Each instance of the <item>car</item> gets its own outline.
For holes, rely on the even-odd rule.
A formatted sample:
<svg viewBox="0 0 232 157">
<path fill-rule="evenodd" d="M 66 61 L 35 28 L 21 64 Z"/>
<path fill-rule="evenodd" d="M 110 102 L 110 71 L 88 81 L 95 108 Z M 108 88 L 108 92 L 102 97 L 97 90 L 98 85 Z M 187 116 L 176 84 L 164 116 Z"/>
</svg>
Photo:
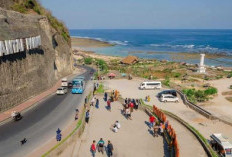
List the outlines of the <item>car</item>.
<svg viewBox="0 0 232 157">
<path fill-rule="evenodd" d="M 227 137 L 224 137 L 221 133 L 217 133 L 215 134 L 215 133 L 210 136 L 211 138 L 211 140 L 209 141 L 212 148 L 219 154 L 221 155 L 219 156 L 228 157 L 232 157 L 232 145 Z"/>
<path fill-rule="evenodd" d="M 165 90 L 163 91 L 159 93 L 158 93 L 157 97 L 160 98 L 162 94 L 170 94 L 176 97 L 177 97 L 177 93 L 176 90 Z"/>
<path fill-rule="evenodd" d="M 72 82 L 69 82 L 68 84 L 68 88 L 70 88 L 70 90 L 73 86 Z"/>
<path fill-rule="evenodd" d="M 67 93 L 67 88 L 61 87 L 57 89 L 56 94 L 59 95 L 63 95 Z"/>
<path fill-rule="evenodd" d="M 160 98 L 160 101 L 163 102 L 177 102 L 175 103 L 179 102 L 179 98 L 170 94 L 162 94 Z"/>
</svg>

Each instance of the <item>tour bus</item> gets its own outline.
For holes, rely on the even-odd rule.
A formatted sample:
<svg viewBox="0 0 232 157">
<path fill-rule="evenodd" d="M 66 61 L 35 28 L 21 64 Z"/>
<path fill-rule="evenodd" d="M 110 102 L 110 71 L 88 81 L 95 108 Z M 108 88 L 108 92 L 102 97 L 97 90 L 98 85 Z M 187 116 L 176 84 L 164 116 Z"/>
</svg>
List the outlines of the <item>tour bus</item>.
<svg viewBox="0 0 232 157">
<path fill-rule="evenodd" d="M 224 138 L 222 134 L 213 134 L 209 137 L 211 137 L 211 139 L 210 143 L 213 149 L 218 152 L 219 155 L 223 157 L 232 157 L 232 145 L 225 137 Z"/>
<path fill-rule="evenodd" d="M 63 78 L 62 81 L 61 86 L 63 87 L 67 87 L 68 86 L 68 82 L 67 78 Z"/>
<path fill-rule="evenodd" d="M 72 82 L 72 88 L 71 93 L 74 94 L 82 94 L 84 91 L 85 84 L 84 80 L 80 79 L 74 79 Z"/>
<path fill-rule="evenodd" d="M 141 90 L 148 89 L 161 89 L 162 87 L 162 85 L 160 81 L 154 81 L 150 82 L 143 82 L 140 84 L 140 88 Z"/>
</svg>

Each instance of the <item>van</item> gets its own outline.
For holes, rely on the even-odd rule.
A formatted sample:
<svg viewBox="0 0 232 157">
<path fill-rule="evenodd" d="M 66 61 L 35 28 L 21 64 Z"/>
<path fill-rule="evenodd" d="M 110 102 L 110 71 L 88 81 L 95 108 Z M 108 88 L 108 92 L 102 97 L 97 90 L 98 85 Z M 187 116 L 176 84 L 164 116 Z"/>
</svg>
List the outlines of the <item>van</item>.
<svg viewBox="0 0 232 157">
<path fill-rule="evenodd" d="M 213 149 L 218 152 L 219 155 L 223 157 L 232 157 L 232 145 L 228 140 L 227 138 L 223 137 L 223 135 L 219 133 L 220 134 L 213 134 L 209 137 L 211 137 L 210 144 Z"/>
<path fill-rule="evenodd" d="M 61 86 L 63 87 L 67 87 L 68 86 L 68 82 L 67 78 L 63 78 L 61 81 Z"/>
<path fill-rule="evenodd" d="M 148 89 L 161 89 L 162 88 L 161 83 L 160 81 L 156 81 L 152 82 L 144 82 L 140 84 L 140 88 L 141 90 Z"/>
<path fill-rule="evenodd" d="M 160 98 L 160 101 L 163 102 L 177 102 L 175 103 L 179 102 L 179 98 L 170 94 L 162 94 Z"/>
</svg>

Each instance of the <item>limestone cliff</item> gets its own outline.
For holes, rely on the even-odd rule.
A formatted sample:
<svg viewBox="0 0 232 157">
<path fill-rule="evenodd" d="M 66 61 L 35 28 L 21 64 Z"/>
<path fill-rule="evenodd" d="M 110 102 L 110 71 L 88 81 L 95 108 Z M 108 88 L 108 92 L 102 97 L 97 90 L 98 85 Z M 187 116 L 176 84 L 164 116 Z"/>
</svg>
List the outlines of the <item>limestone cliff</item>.
<svg viewBox="0 0 232 157">
<path fill-rule="evenodd" d="M 10 10 L 12 8 L 10 6 L 14 4 L 12 0 L 0 0 L 0 41 L 31 37 L 40 35 L 42 44 L 39 48 L 14 54 L 4 56 L 0 57 L 0 111 L 2 111 L 20 103 L 29 98 L 44 91 L 52 86 L 58 79 L 71 73 L 72 71 L 72 55 L 71 51 L 70 44 L 64 37 L 64 35 L 51 26 L 51 23 L 47 17 L 43 15 L 43 16 L 36 13 L 28 14 L 24 14 Z"/>
</svg>

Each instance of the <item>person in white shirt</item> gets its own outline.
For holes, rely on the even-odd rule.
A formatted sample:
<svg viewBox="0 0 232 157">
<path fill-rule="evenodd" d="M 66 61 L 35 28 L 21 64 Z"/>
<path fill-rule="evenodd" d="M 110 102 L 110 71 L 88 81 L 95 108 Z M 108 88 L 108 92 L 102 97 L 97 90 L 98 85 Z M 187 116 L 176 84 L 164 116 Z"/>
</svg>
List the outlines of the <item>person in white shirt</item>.
<svg viewBox="0 0 232 157">
<path fill-rule="evenodd" d="M 113 129 L 113 132 L 117 133 L 118 131 L 118 129 L 116 125 L 114 125 L 112 131 Z"/>
<path fill-rule="evenodd" d="M 118 120 L 117 122 L 116 120 L 115 124 L 118 129 L 120 129 L 121 126 Z"/>
</svg>

